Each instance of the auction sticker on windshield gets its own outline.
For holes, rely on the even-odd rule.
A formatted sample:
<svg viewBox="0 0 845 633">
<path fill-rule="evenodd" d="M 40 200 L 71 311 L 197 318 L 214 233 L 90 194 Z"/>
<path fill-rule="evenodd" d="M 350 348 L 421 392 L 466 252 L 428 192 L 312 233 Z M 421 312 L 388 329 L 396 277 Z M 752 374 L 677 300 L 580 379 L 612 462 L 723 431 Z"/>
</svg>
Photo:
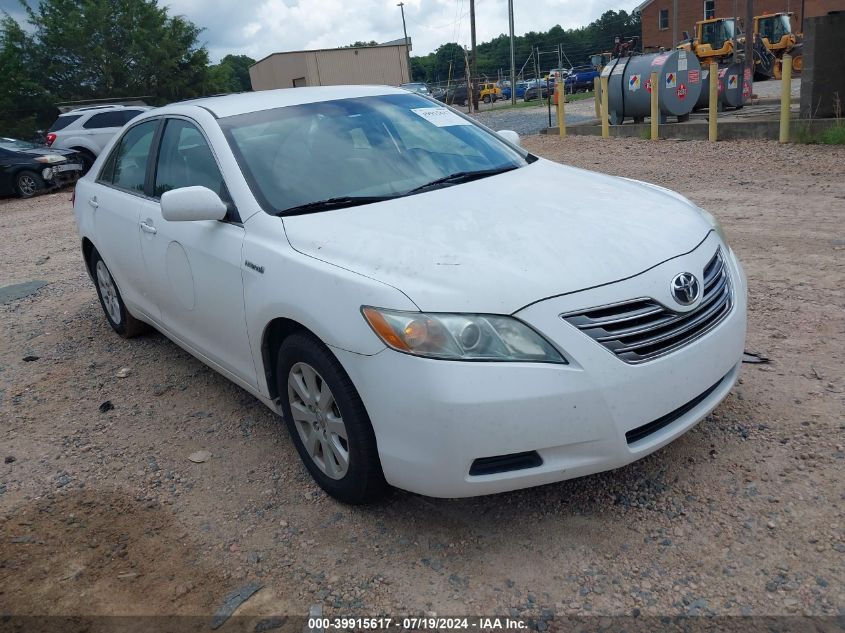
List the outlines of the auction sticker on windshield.
<svg viewBox="0 0 845 633">
<path fill-rule="evenodd" d="M 471 122 L 461 117 L 445 107 L 428 107 L 426 108 L 418 108 L 412 109 L 412 112 L 438 127 L 443 127 L 463 125 L 471 125 Z"/>
</svg>

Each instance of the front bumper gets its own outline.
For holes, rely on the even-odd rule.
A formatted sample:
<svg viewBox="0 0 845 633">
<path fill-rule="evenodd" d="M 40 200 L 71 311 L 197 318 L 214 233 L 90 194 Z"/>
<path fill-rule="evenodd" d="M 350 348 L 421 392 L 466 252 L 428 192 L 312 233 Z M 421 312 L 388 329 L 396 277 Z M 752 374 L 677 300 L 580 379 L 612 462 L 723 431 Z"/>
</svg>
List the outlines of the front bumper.
<svg viewBox="0 0 845 633">
<path fill-rule="evenodd" d="M 362 397 L 376 434 L 381 462 L 387 481 L 400 488 L 434 497 L 460 497 L 494 493 L 559 481 L 619 467 L 640 458 L 671 442 L 701 420 L 728 394 L 737 378 L 744 346 L 746 322 L 746 280 L 737 259 L 726 249 L 735 300 L 731 312 L 714 328 L 682 348 L 648 362 L 631 366 L 559 317 L 563 313 L 646 295 L 662 300 L 659 292 L 678 271 L 704 265 L 719 245 L 714 233 L 695 251 L 625 281 L 536 303 L 515 314 L 550 339 L 570 359 L 570 365 L 456 362 L 418 358 L 387 350 L 370 357 L 334 350 Z M 469 475 L 476 459 L 536 451 L 543 463 L 532 467 L 480 475 Z M 644 435 L 633 431 L 655 422 Z"/>
<path fill-rule="evenodd" d="M 59 188 L 76 182 L 82 175 L 82 165 L 81 164 L 70 164 L 43 168 L 41 172 L 42 177 L 48 187 L 52 187 Z"/>
</svg>

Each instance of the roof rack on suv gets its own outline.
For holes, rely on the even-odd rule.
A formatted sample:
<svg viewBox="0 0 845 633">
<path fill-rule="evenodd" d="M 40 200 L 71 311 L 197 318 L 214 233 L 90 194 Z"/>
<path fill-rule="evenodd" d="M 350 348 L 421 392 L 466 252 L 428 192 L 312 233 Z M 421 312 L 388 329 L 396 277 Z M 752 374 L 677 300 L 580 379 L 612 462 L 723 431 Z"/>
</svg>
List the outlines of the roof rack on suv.
<svg viewBox="0 0 845 633">
<path fill-rule="evenodd" d="M 55 103 L 55 105 L 61 114 L 65 114 L 73 111 L 87 110 L 103 108 L 128 107 L 137 106 L 148 106 L 147 99 L 153 99 L 153 96 L 142 96 L 138 97 L 129 97 L 121 99 L 110 99 L 106 98 L 102 99 L 95 99 Z"/>
</svg>

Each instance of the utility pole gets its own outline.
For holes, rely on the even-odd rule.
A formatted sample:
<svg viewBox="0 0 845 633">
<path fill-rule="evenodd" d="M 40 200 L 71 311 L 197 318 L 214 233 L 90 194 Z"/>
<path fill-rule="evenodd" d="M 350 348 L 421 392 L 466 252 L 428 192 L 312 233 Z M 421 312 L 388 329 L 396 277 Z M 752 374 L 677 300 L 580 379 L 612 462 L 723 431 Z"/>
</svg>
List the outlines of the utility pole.
<svg viewBox="0 0 845 633">
<path fill-rule="evenodd" d="M 471 63 L 470 68 L 472 80 L 476 82 L 478 77 L 477 66 L 476 35 L 475 8 L 475 0 L 470 0 L 470 17 L 471 39 Z M 472 95 L 473 110 L 477 111 L 479 106 L 476 96 L 477 93 L 474 89 Z"/>
<path fill-rule="evenodd" d="M 753 53 L 754 37 L 753 28 L 754 6 L 753 0 L 746 0 L 746 11 L 744 28 L 745 32 L 745 56 L 743 86 L 743 91 L 745 88 L 746 76 L 748 85 L 750 91 L 753 80 L 755 62 Z M 749 100 L 751 95 L 749 93 Z"/>
<path fill-rule="evenodd" d="M 411 82 L 412 80 L 411 60 L 410 53 L 410 44 L 408 38 L 405 19 L 404 12 L 404 2 L 400 2 L 396 5 L 400 8 L 402 17 L 403 27 L 403 31 L 405 40 L 407 60 L 408 72 L 408 81 Z"/>
<path fill-rule="evenodd" d="M 515 60 L 514 35 L 514 25 L 513 0 L 508 0 L 509 25 L 510 43 L 510 65 L 511 87 L 511 97 L 512 105 L 516 106 L 516 83 Z"/>
</svg>

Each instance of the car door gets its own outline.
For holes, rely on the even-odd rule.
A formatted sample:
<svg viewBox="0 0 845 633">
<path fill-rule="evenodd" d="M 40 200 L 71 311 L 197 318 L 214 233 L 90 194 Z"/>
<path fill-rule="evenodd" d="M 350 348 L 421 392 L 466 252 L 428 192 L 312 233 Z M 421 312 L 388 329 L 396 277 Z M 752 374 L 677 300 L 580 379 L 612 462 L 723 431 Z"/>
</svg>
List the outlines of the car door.
<svg viewBox="0 0 845 633">
<path fill-rule="evenodd" d="M 156 317 L 158 310 L 147 283 L 141 251 L 139 221 L 140 205 L 145 195 L 145 184 L 153 141 L 160 119 L 153 119 L 144 121 L 128 129 L 114 147 L 97 175 L 96 182 L 92 186 L 80 187 L 78 191 L 83 197 L 82 203 L 88 205 L 92 210 L 95 240 L 95 245 L 115 279 L 124 301 L 130 311 L 139 316 Z"/>
<path fill-rule="evenodd" d="M 160 135 L 157 157 L 150 174 L 151 198 L 142 201 L 140 221 L 142 251 L 146 275 L 156 288 L 161 326 L 174 337 L 200 355 L 253 386 L 257 385 L 256 372 L 248 339 L 244 307 L 241 259 L 244 229 L 232 204 L 215 156 L 208 142 L 195 122 L 182 118 L 167 118 Z M 162 217 L 159 199 L 165 191 L 188 186 L 205 186 L 221 196 L 231 207 L 226 220 L 168 221 Z"/>
<path fill-rule="evenodd" d="M 83 131 L 93 145 L 97 147 L 97 152 L 101 151 L 108 143 L 115 134 L 118 133 L 128 120 L 125 115 L 123 110 L 111 110 L 95 114 L 82 124 Z"/>
<path fill-rule="evenodd" d="M 13 175 L 14 171 L 13 167 L 14 163 L 12 152 L 0 148 L 0 195 L 5 195 L 14 193 L 14 180 Z"/>
</svg>

